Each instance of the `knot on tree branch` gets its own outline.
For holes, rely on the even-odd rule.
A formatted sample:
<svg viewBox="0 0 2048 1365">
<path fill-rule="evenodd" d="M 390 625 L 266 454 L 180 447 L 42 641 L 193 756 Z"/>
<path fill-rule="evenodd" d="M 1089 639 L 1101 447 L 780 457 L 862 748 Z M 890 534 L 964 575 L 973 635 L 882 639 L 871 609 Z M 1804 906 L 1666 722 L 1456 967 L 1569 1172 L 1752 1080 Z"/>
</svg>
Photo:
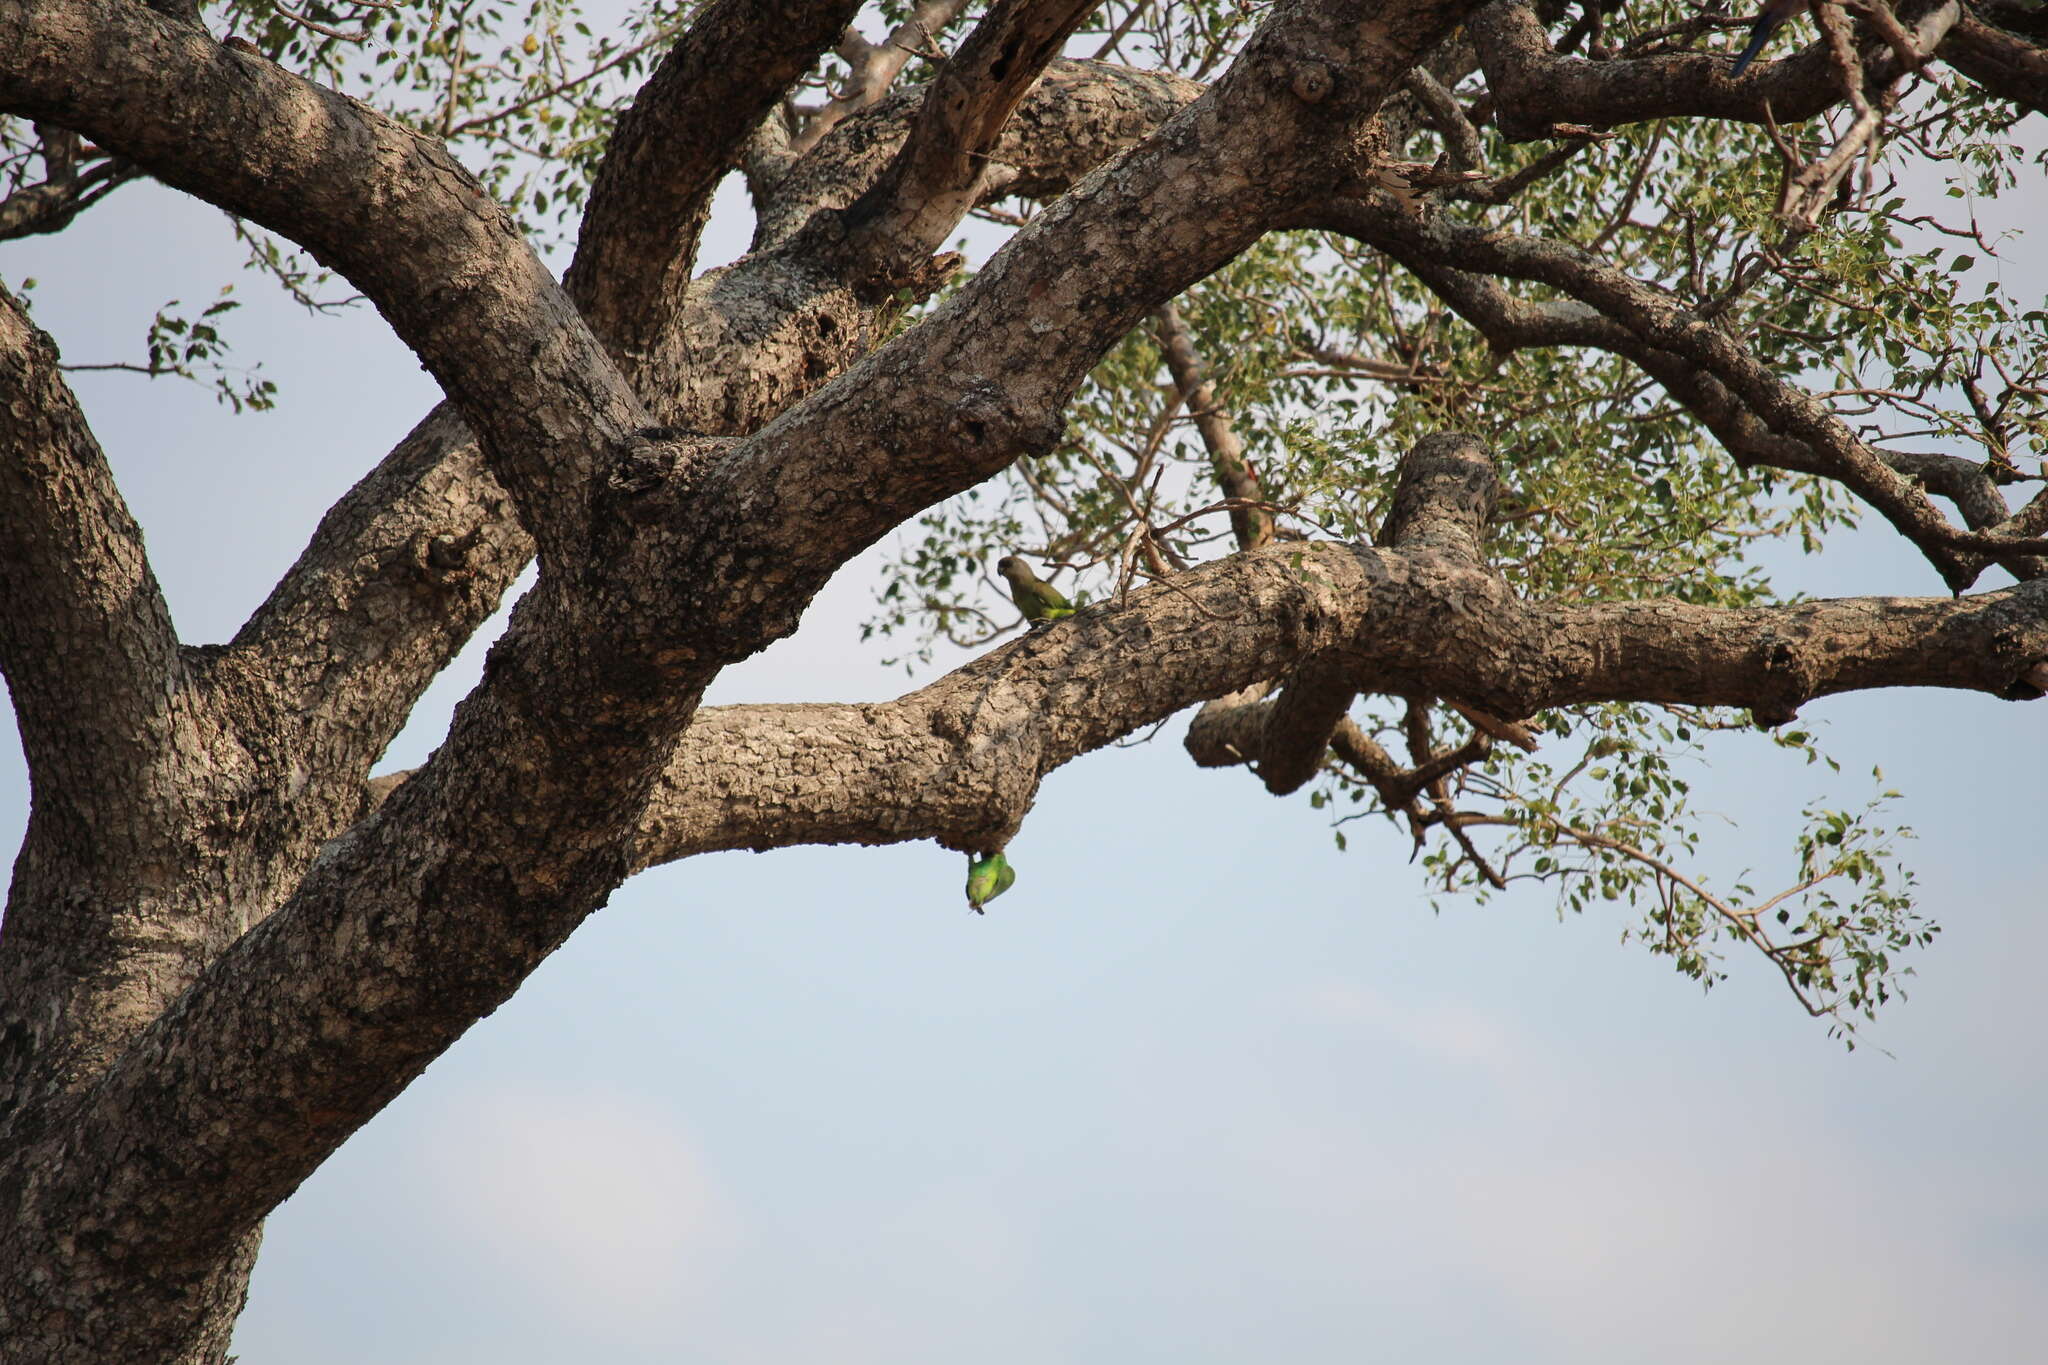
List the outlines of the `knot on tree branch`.
<svg viewBox="0 0 2048 1365">
<path fill-rule="evenodd" d="M 1054 449 L 1065 434 L 1065 419 L 1058 414 L 1048 417 L 1022 411 L 999 383 L 978 377 L 970 381 L 958 399 L 952 403 L 946 417 L 946 432 L 956 445 L 982 450 L 998 450 L 1007 455 L 1044 455 Z"/>
<path fill-rule="evenodd" d="M 682 495 L 695 486 L 724 450 L 734 443 L 731 438 L 709 436 L 679 428 L 658 426 L 639 429 L 614 444 L 603 484 L 609 498 L 628 520 L 643 523 L 664 519 Z"/>
<path fill-rule="evenodd" d="M 899 312 L 923 303 L 947 283 L 962 267 L 965 258 L 959 252 L 946 251 L 927 256 L 902 257 L 888 252 L 854 250 L 849 256 L 843 276 L 856 296 L 873 305 L 888 305 Z"/>
<path fill-rule="evenodd" d="M 1327 98 L 1335 88 L 1337 77 L 1336 69 L 1327 61 L 1319 57 L 1306 57 L 1295 60 L 1291 74 L 1290 88 L 1296 97 L 1305 103 L 1316 104 Z"/>
<path fill-rule="evenodd" d="M 1817 684 L 1811 650 L 1799 647 L 1802 642 L 1791 639 L 1781 639 L 1759 641 L 1760 666 L 1756 677 L 1757 695 L 1750 708 L 1753 722 L 1761 728 L 1773 728 L 1794 722 L 1800 707 L 1815 694 Z"/>
<path fill-rule="evenodd" d="M 2007 700 L 2029 701 L 2048 696 L 2048 659 L 2034 663 L 2008 686 L 2000 695 Z"/>
<path fill-rule="evenodd" d="M 1249 689 L 1205 706 L 1191 726 L 1184 745 L 1198 766 L 1251 765 L 1271 792 L 1279 796 L 1296 791 L 1314 776 L 1334 742 L 1342 756 L 1375 782 L 1393 809 L 1406 805 L 1423 786 L 1443 774 L 1435 769 L 1421 776 L 1403 771 L 1389 759 L 1375 762 L 1372 756 L 1381 752 L 1348 721 L 1347 713 L 1358 689 L 1350 673 L 1336 660 L 1310 655 L 1288 677 L 1277 699 L 1265 700 L 1269 687 Z M 1477 439 L 1464 433 L 1442 433 L 1420 439 L 1402 460 L 1397 485 L 1378 541 L 1397 550 L 1435 551 L 1468 564 L 1480 564 L 1484 535 L 1499 502 L 1499 485 L 1490 457 Z M 1526 729 L 1455 702 L 1453 706 L 1479 730 L 1469 751 L 1460 751 L 1459 764 L 1485 756 L 1490 738 L 1502 738 L 1532 750 L 1537 745 Z"/>
<path fill-rule="evenodd" d="M 459 535 L 446 533 L 416 538 L 412 546 L 415 566 L 428 581 L 441 586 L 455 586 L 474 578 L 473 554 L 482 537 L 483 527 L 478 525 Z"/>
</svg>

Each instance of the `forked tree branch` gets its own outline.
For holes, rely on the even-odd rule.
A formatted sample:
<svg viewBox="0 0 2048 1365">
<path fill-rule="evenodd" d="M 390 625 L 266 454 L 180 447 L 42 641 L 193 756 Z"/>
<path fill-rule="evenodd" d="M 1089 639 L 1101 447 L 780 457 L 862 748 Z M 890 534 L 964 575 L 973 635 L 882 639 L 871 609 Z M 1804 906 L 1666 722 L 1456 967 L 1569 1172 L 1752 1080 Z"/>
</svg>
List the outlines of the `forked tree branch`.
<svg viewBox="0 0 2048 1365">
<path fill-rule="evenodd" d="M 905 142 L 882 174 L 844 213 L 851 250 L 879 263 L 884 278 L 906 277 L 938 247 L 980 196 L 992 169 L 991 155 L 1014 110 L 1099 0 L 999 0 L 928 86 Z"/>
<path fill-rule="evenodd" d="M 1960 599 L 1861 598 L 1737 610 L 1666 601 L 1601 604 L 1518 604 L 1493 574 L 1440 550 L 1291 543 L 1231 556 L 1002 648 L 893 703 L 707 708 L 679 746 L 643 819 L 636 865 L 647 866 L 717 849 L 932 839 L 963 851 L 1003 845 L 1027 813 L 1039 781 L 1054 768 L 1189 707 L 1316 661 L 1342 690 L 1459 698 L 1510 715 L 1607 700 L 1735 707 L 1784 718 L 1814 698 L 1877 687 L 1948 686 L 2015 698 L 2038 697 L 2048 676 L 2048 583 Z M 1257 706 L 1232 728 L 1231 753 L 1206 760 L 1269 764 L 1269 712 Z M 1405 789 L 1407 798 L 1443 772 L 1434 768 Z M 1389 762 L 1379 777 L 1396 785 L 1406 776 Z"/>
</svg>

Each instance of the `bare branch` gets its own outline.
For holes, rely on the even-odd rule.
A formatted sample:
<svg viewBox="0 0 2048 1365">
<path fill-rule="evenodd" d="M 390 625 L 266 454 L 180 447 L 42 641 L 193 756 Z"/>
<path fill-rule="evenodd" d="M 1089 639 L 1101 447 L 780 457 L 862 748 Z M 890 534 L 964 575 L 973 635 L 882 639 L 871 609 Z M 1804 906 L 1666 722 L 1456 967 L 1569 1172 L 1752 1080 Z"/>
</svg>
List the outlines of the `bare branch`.
<svg viewBox="0 0 2048 1365">
<path fill-rule="evenodd" d="M 0 202 L 0 241 L 63 230 L 83 211 L 123 185 L 142 177 L 142 171 L 118 158 L 108 157 L 85 172 L 51 176 L 42 183 L 22 188 Z M 50 132 L 67 137 L 72 135 L 54 129 Z"/>
<path fill-rule="evenodd" d="M 1229 412 L 1221 406 L 1202 359 L 1195 350 L 1191 333 L 1173 304 L 1166 304 L 1154 314 L 1155 332 L 1169 371 L 1205 445 L 1218 486 L 1224 497 L 1237 502 L 1230 515 L 1234 536 L 1239 549 L 1254 549 L 1271 541 L 1273 534 L 1273 517 L 1261 510 L 1265 493 L 1236 433 Z"/>
<path fill-rule="evenodd" d="M 594 183 L 576 254 L 563 282 L 595 329 L 631 361 L 673 326 L 672 315 L 682 304 L 715 185 L 735 163 L 746 137 L 858 9 L 858 0 L 723 0 L 706 8 L 667 54 L 619 120 Z"/>
<path fill-rule="evenodd" d="M 930 84 L 906 141 L 882 175 L 844 213 L 850 246 L 859 253 L 888 263 L 880 270 L 885 279 L 906 276 L 938 246 L 979 198 L 995 164 L 989 159 L 1012 113 L 1071 34 L 1094 8 L 1098 0 L 1000 0 Z"/>
<path fill-rule="evenodd" d="M 911 56 L 930 51 L 940 33 L 966 8 L 966 0 L 920 0 L 912 9 L 910 16 L 879 44 L 870 44 L 850 27 L 842 37 L 837 50 L 852 70 L 846 85 L 806 119 L 801 130 L 791 139 L 788 152 L 798 158 L 815 146 L 845 118 L 880 101 Z"/>
</svg>

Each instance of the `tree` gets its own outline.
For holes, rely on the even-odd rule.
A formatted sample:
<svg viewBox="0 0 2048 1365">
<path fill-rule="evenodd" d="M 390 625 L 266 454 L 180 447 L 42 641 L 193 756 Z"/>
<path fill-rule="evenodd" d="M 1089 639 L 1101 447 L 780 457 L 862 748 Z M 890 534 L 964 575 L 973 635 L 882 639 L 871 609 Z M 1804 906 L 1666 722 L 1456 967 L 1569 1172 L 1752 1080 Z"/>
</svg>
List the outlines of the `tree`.
<svg viewBox="0 0 2048 1365">
<path fill-rule="evenodd" d="M 1191 707 L 1190 756 L 1403 821 L 1447 892 L 1548 881 L 1567 905 L 1640 901 L 1645 943 L 1711 983 L 1719 938 L 1762 953 L 1810 1009 L 1846 1029 L 1894 990 L 1900 955 L 1931 935 L 1876 825 L 1817 810 L 1783 895 L 1709 890 L 1684 864 L 1692 834 L 1671 755 L 1735 726 L 1788 727 L 1807 701 L 1855 689 L 1934 685 L 2031 700 L 2048 688 L 2048 494 L 2025 495 L 2048 428 L 2041 314 L 1965 281 L 1985 242 L 1888 184 L 1894 167 L 1945 161 L 1980 195 L 2010 187 L 2021 157 L 2008 131 L 2048 90 L 2040 14 L 2012 3 L 1821 7 L 1815 40 L 1729 79 L 1731 18 L 1654 5 L 1633 13 L 1524 4 L 994 4 L 942 55 L 958 2 L 887 8 L 888 44 L 846 32 L 857 4 L 774 0 L 648 11 L 626 35 L 573 52 L 574 15 L 549 2 L 518 20 L 393 6 L 227 11 L 256 36 L 222 43 L 189 5 L 42 0 L 0 23 L 11 235 L 54 231 L 145 174 L 244 220 L 256 265 L 318 307 L 303 249 L 373 303 L 448 395 L 328 513 L 272 596 L 225 647 L 183 645 L 54 347 L 10 294 L 0 324 L 0 647 L 36 795 L 0 938 L 1 1330 L 19 1360 L 221 1359 L 267 1213 L 638 870 L 715 849 L 931 839 L 972 857 L 1005 848 L 1046 772 Z M 700 706 L 718 672 L 782 636 L 851 557 L 916 518 L 871 629 L 982 642 L 1010 622 L 988 573 L 1006 550 L 1072 570 L 1083 609 L 884 705 Z M 1780 602 L 1744 551 L 1772 536 L 1809 542 L 1869 512 L 1915 547 L 1951 596 Z M 370 775 L 412 705 L 533 558 L 540 569 L 437 755 L 414 773 Z M 738 168 L 757 208 L 755 249 L 734 266 L 691 277 L 713 189 Z M 223 311 L 159 317 L 145 371 L 204 375 L 222 347 Z M 971 213 L 1016 227 L 1008 246 L 971 277 L 946 242 Z M 577 253 L 558 283 L 533 243 L 573 219 Z M 649 69 L 614 119 L 608 85 Z"/>
</svg>

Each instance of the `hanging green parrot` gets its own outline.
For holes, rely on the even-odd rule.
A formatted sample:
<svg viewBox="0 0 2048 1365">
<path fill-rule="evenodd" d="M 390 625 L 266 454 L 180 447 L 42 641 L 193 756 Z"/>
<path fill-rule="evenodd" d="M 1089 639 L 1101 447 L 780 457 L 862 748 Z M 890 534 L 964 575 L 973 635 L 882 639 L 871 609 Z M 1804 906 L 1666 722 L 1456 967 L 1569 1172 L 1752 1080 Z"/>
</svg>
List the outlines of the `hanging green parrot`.
<svg viewBox="0 0 2048 1365">
<path fill-rule="evenodd" d="M 1035 629 L 1072 615 L 1076 609 L 1057 589 L 1037 577 L 1031 568 L 1017 556 L 1004 556 L 996 565 L 997 571 L 1009 582 L 1012 599 Z"/>
<path fill-rule="evenodd" d="M 967 901 L 977 914 L 984 913 L 983 906 L 1010 888 L 1016 880 L 1015 870 L 1008 864 L 1003 852 L 993 852 L 971 860 L 966 889 Z"/>
</svg>

